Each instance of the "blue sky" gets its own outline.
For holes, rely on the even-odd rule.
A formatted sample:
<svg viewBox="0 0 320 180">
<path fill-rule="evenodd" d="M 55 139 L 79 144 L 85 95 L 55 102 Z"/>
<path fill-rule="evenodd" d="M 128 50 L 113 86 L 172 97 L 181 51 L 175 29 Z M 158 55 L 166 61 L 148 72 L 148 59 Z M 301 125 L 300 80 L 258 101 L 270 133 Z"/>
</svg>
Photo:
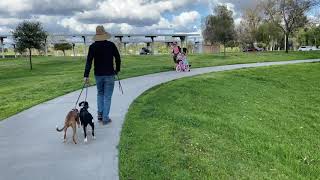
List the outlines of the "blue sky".
<svg viewBox="0 0 320 180">
<path fill-rule="evenodd" d="M 225 4 L 228 8 L 234 12 L 235 23 L 239 23 L 241 19 L 241 12 L 247 8 L 253 7 L 262 0 L 120 0 L 28 0 L 0 0 L 0 34 L 9 34 L 16 26 L 20 22 L 24 20 L 34 20 L 42 22 L 46 30 L 50 33 L 94 33 L 96 26 L 102 24 L 110 33 L 138 33 L 169 32 L 200 32 L 201 20 L 206 16 L 212 12 L 212 8 L 219 4 Z"/>
</svg>

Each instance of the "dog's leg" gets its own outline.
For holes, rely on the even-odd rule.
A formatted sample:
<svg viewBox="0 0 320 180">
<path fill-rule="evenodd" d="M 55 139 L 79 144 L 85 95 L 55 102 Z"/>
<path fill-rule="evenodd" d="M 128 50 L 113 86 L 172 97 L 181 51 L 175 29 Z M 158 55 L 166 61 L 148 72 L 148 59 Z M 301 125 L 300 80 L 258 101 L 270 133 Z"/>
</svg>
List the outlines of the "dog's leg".
<svg viewBox="0 0 320 180">
<path fill-rule="evenodd" d="M 87 124 L 85 124 L 83 125 L 84 135 L 84 141 L 86 144 L 87 140 L 87 134 L 86 130 Z"/>
<path fill-rule="evenodd" d="M 72 126 L 73 130 L 73 140 L 75 144 L 77 144 L 76 139 L 75 141 L 76 135 L 76 124 L 75 124 Z"/>
<path fill-rule="evenodd" d="M 66 142 L 66 138 L 67 128 L 66 126 L 64 129 L 64 144 Z"/>
<path fill-rule="evenodd" d="M 94 130 L 94 123 L 92 122 L 91 121 L 90 125 L 92 129 L 92 138 L 95 139 Z"/>
</svg>

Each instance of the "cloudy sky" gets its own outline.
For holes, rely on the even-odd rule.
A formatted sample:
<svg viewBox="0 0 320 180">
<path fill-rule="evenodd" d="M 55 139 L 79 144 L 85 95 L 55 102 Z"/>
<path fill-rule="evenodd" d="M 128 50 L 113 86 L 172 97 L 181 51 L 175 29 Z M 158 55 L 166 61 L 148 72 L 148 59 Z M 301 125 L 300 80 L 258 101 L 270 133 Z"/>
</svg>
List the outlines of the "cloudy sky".
<svg viewBox="0 0 320 180">
<path fill-rule="evenodd" d="M 236 23 L 240 23 L 241 12 L 243 9 L 256 5 L 258 0 L 0 0 L 0 34 L 9 34 L 12 29 L 20 22 L 24 20 L 36 20 L 42 22 L 46 30 L 51 33 L 93 33 L 97 24 L 103 24 L 108 31 L 112 33 L 141 33 L 146 32 L 150 33 L 183 32 L 200 32 L 201 20 L 207 15 L 211 13 L 213 8 L 218 4 L 226 4 L 230 10 L 234 11 L 234 16 Z"/>
</svg>

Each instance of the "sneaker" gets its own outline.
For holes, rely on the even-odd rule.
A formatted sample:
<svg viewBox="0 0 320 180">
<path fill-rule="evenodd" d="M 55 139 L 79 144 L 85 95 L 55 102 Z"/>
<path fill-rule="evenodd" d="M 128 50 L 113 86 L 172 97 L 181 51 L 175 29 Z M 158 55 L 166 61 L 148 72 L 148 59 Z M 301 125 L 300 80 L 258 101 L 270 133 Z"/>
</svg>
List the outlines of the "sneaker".
<svg viewBox="0 0 320 180">
<path fill-rule="evenodd" d="M 112 122 L 112 120 L 110 118 L 106 121 L 102 121 L 102 125 L 106 125 Z"/>
<path fill-rule="evenodd" d="M 102 122 L 103 118 L 103 116 L 102 118 L 103 114 L 98 112 L 98 121 L 101 122 Z"/>
</svg>

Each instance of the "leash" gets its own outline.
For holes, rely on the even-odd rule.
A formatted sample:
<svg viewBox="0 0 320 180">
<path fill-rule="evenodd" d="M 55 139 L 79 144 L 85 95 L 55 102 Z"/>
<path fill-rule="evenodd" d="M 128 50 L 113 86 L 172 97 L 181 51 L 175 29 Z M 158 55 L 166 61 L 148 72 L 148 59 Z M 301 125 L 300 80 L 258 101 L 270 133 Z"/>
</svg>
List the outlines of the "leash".
<svg viewBox="0 0 320 180">
<path fill-rule="evenodd" d="M 76 109 L 78 103 L 84 89 L 86 86 L 86 93 L 85 100 L 86 102 L 88 91 L 88 86 L 85 82 L 78 97 L 77 101 L 76 101 L 74 109 Z"/>
<path fill-rule="evenodd" d="M 122 86 L 121 81 L 117 73 L 115 71 L 114 73 L 116 76 L 118 82 L 120 93 L 121 91 L 122 95 L 124 94 Z"/>
<path fill-rule="evenodd" d="M 75 104 L 75 108 L 73 109 L 76 109 L 78 103 L 84 89 L 85 87 L 86 89 L 85 101 L 87 101 L 88 89 L 88 84 L 84 83 L 84 84 L 79 95 Z M 122 86 L 121 81 L 117 73 L 115 72 L 116 77 L 118 82 L 120 93 L 121 91 L 122 95 L 124 94 Z"/>
<path fill-rule="evenodd" d="M 89 84 L 86 84 L 86 92 L 85 101 L 87 102 L 88 89 Z"/>
</svg>

